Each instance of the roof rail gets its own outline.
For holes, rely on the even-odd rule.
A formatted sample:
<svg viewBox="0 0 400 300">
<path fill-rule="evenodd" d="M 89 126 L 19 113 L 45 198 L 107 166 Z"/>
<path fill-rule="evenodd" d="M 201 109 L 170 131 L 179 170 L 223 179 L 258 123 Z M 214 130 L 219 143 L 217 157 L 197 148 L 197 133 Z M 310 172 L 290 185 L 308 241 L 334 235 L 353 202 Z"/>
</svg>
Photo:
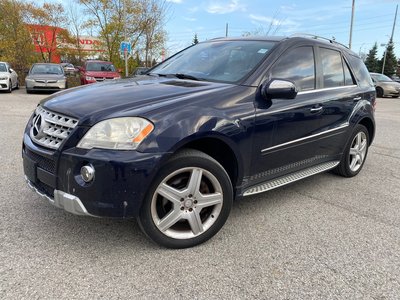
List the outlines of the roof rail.
<svg viewBox="0 0 400 300">
<path fill-rule="evenodd" d="M 315 39 L 327 41 L 332 44 L 337 44 L 342 46 L 348 49 L 349 49 L 349 47 L 345 45 L 334 40 L 334 38 L 332 39 L 330 39 L 316 35 L 304 33 L 296 33 L 289 36 L 292 37 L 302 37 Z"/>
</svg>

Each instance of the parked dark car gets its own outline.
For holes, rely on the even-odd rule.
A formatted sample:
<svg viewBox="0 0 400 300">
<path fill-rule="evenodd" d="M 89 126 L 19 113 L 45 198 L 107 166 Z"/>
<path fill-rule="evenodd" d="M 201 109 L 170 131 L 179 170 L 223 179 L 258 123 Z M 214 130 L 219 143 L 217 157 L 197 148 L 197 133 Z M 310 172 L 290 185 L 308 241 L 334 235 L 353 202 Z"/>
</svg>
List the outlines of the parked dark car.
<svg viewBox="0 0 400 300">
<path fill-rule="evenodd" d="M 365 65 L 357 55 L 345 47 L 333 41 L 306 37 L 277 38 L 246 38 L 216 39 L 197 44 L 178 53 L 154 68 L 145 76 L 93 85 L 68 91 L 48 98 L 40 103 L 29 120 L 24 134 L 22 152 L 26 179 L 30 187 L 56 206 L 77 215 L 124 218 L 135 217 L 146 235 L 158 244 L 173 248 L 190 247 L 206 241 L 217 233 L 228 218 L 233 200 L 267 191 L 324 171 L 333 170 L 343 177 L 353 177 L 361 171 L 375 133 L 374 111 L 375 103 L 375 89 Z"/>
<path fill-rule="evenodd" d="M 32 65 L 25 79 L 26 91 L 27 93 L 31 93 L 37 91 L 59 91 L 67 88 L 67 80 L 63 69 L 60 64 L 46 63 L 37 63 Z"/>
<path fill-rule="evenodd" d="M 397 82 L 393 80 L 387 76 L 383 74 L 377 73 L 370 73 L 372 79 L 374 83 L 376 88 L 376 92 L 378 97 L 383 97 L 387 96 L 395 98 L 398 98 L 400 95 L 400 83 Z"/>
<path fill-rule="evenodd" d="M 82 85 L 99 82 L 107 81 L 111 80 L 120 79 L 121 77 L 118 71 L 112 63 L 107 61 L 91 60 L 85 62 L 84 67 L 77 67 L 80 72 L 81 82 Z"/>
</svg>

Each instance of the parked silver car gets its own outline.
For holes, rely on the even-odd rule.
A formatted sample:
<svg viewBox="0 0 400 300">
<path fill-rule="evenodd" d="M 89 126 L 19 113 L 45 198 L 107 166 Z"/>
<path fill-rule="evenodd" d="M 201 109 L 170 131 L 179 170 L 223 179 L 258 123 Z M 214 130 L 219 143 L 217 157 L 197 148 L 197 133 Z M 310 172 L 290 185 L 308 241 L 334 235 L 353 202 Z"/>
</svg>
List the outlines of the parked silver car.
<svg viewBox="0 0 400 300">
<path fill-rule="evenodd" d="M 400 95 L 400 83 L 397 82 L 392 80 L 392 79 L 385 75 L 378 73 L 370 73 L 372 79 L 375 85 L 377 96 L 378 97 L 382 97 L 389 96 L 395 98 L 399 97 Z"/>
<path fill-rule="evenodd" d="M 0 62 L 0 91 L 3 90 L 7 91 L 11 93 L 13 88 L 18 89 L 19 85 L 18 81 L 18 77 L 17 73 L 13 70 L 7 62 Z"/>
<path fill-rule="evenodd" d="M 26 84 L 26 90 L 28 94 L 34 91 L 58 91 L 67 88 L 67 80 L 63 68 L 59 64 L 45 63 L 37 63 L 32 66 L 25 80 Z"/>
</svg>

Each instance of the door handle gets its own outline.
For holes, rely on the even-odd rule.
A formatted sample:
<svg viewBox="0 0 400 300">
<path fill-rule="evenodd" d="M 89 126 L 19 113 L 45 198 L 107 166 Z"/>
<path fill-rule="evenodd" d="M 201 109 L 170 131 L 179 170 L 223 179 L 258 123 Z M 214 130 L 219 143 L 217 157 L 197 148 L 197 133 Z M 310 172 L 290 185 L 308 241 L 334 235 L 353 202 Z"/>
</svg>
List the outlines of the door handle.
<svg viewBox="0 0 400 300">
<path fill-rule="evenodd" d="M 352 99 L 355 101 L 358 101 L 362 99 L 362 98 L 363 97 L 359 96 Z"/>
<path fill-rule="evenodd" d="M 311 108 L 310 111 L 311 112 L 313 113 L 321 111 L 323 108 L 322 106 L 319 107 Z"/>
</svg>

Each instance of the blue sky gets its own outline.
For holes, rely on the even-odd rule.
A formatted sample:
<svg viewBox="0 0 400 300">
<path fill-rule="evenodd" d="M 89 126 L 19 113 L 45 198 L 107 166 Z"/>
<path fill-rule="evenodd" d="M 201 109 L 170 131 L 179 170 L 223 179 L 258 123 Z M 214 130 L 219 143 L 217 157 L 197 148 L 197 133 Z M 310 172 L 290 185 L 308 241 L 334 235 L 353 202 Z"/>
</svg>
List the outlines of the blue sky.
<svg viewBox="0 0 400 300">
<path fill-rule="evenodd" d="M 335 37 L 338 42 L 349 45 L 349 37 L 352 0 L 322 1 L 313 0 L 301 1 L 291 0 L 287 1 L 254 0 L 167 0 L 169 10 L 165 29 L 168 33 L 167 54 L 177 51 L 191 44 L 195 33 L 200 41 L 218 37 L 225 36 L 225 27 L 228 22 L 228 36 L 241 36 L 245 32 L 253 32 L 262 27 L 267 29 L 272 21 L 274 34 L 287 36 L 296 33 L 306 33 L 315 34 L 329 38 Z M 391 34 L 397 1 L 383 0 L 355 0 L 355 10 L 352 45 L 352 50 L 357 53 L 369 51 L 376 41 L 378 45 L 378 55 L 382 54 L 385 47 L 380 45 L 387 43 Z M 400 58 L 400 30 L 398 17 L 394 37 L 396 57 Z"/>
</svg>

